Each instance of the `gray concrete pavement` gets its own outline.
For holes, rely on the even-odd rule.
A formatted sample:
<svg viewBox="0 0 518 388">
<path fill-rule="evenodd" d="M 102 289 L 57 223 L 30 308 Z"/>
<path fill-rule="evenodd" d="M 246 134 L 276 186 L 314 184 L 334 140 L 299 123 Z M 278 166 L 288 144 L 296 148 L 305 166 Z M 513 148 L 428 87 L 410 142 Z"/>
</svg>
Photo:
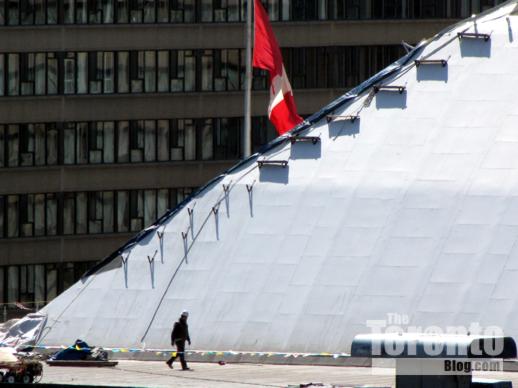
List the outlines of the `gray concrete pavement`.
<svg viewBox="0 0 518 388">
<path fill-rule="evenodd" d="M 55 383 L 101 385 L 113 385 L 143 387 L 234 388 L 271 387 L 285 387 L 291 384 L 297 384 L 315 382 L 348 387 L 353 386 L 394 387 L 394 371 L 390 369 L 384 369 L 382 374 L 372 372 L 371 368 L 347 367 L 294 366 L 246 364 L 229 364 L 223 365 L 204 363 L 190 363 L 193 371 L 170 370 L 163 362 L 141 361 L 120 361 L 118 366 L 114 368 L 88 368 L 54 367 L 45 366 L 42 383 Z M 481 377 L 513 380 L 514 386 L 518 386 L 518 373 L 508 372 L 500 375 L 476 374 Z"/>
<path fill-rule="evenodd" d="M 315 382 L 344 385 L 356 385 L 373 384 L 377 386 L 391 386 L 393 382 L 393 376 L 372 376 L 369 368 L 354 368 L 268 365 L 248 364 L 229 364 L 223 365 L 204 363 L 189 363 L 193 371 L 170 370 L 163 362 L 141 361 L 120 361 L 116 368 L 89 368 L 55 367 L 45 366 L 42 383 L 56 383 L 153 387 L 185 387 L 194 388 L 208 387 L 221 388 L 282 387 L 292 384 Z"/>
</svg>

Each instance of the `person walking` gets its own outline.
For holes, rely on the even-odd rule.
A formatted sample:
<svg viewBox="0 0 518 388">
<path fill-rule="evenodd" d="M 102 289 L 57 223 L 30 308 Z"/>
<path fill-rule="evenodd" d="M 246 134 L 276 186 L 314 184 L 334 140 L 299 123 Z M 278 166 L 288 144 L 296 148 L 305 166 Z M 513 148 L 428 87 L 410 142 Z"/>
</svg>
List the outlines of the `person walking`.
<svg viewBox="0 0 518 388">
<path fill-rule="evenodd" d="M 171 335 L 171 344 L 176 347 L 177 350 L 175 355 L 170 358 L 166 363 L 169 367 L 169 368 L 173 369 L 173 363 L 179 356 L 182 367 L 182 370 L 191 370 L 187 365 L 185 358 L 185 342 L 187 341 L 190 346 L 191 342 L 188 329 L 187 320 L 189 315 L 188 311 L 183 310 L 178 321 L 174 325 Z"/>
</svg>

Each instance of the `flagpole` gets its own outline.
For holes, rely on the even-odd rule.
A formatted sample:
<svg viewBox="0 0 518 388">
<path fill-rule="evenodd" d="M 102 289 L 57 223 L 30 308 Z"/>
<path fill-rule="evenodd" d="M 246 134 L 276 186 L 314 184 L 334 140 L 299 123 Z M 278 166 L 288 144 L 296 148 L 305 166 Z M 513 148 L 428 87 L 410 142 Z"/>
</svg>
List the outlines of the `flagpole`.
<svg viewBox="0 0 518 388">
<path fill-rule="evenodd" d="M 246 64 L 245 87 L 244 114 L 243 148 L 243 158 L 245 159 L 251 155 L 251 95 L 252 73 L 252 28 L 253 0 L 247 0 L 247 10 L 246 33 Z"/>
</svg>

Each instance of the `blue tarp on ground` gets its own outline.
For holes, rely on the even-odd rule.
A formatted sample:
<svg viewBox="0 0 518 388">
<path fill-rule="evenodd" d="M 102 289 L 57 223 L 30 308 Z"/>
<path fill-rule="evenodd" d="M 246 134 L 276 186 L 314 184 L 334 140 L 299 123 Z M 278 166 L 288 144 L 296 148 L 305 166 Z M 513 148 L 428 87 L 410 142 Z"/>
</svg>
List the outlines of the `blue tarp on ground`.
<svg viewBox="0 0 518 388">
<path fill-rule="evenodd" d="M 54 354 L 51 358 L 51 360 L 85 360 L 91 353 L 91 349 L 89 345 L 85 342 L 79 339 L 75 343 L 75 344 Z"/>
</svg>

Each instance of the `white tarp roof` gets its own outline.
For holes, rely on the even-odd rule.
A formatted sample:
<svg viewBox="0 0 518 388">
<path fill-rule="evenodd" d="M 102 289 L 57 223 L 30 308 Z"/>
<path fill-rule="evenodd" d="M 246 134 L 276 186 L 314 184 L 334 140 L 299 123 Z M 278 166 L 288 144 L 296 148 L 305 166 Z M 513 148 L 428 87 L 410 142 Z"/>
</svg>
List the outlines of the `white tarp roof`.
<svg viewBox="0 0 518 388">
<path fill-rule="evenodd" d="M 48 318 L 42 342 L 49 345 L 67 345 L 79 337 L 94 345 L 157 348 L 169 347 L 171 326 L 183 309 L 189 309 L 193 348 L 219 350 L 348 352 L 354 334 L 369 332 L 366 321 L 387 319 L 387 313 L 407 314 L 410 325 L 500 325 L 507 335 L 518 335 L 518 101 L 518 18 L 511 14 L 517 4 L 514 0 L 481 17 L 458 24 L 413 52 L 415 59 L 446 59 L 449 65 L 415 65 L 411 57 L 381 84 L 406 86 L 405 92 L 372 92 L 372 84 L 326 108 L 336 115 L 361 115 L 354 123 L 338 119 L 328 123 L 324 115 L 299 134 L 320 137 L 319 144 L 283 142 L 242 164 L 200 192 L 171 217 L 165 219 L 95 274 L 78 283 L 43 309 Z M 256 159 L 289 160 L 288 167 L 257 167 Z M 490 33 L 490 39 L 458 39 L 457 32 Z"/>
</svg>

